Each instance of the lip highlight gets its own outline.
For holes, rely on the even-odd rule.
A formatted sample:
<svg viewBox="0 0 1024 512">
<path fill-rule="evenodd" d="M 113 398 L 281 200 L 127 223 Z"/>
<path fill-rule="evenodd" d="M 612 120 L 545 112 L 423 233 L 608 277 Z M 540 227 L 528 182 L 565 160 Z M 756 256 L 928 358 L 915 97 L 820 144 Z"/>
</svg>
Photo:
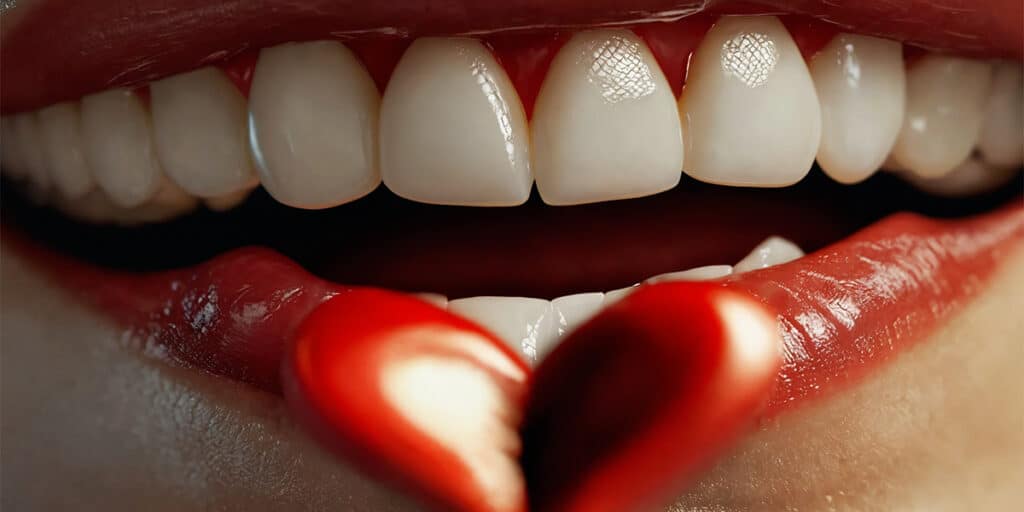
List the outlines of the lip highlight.
<svg viewBox="0 0 1024 512">
<path fill-rule="evenodd" d="M 794 262 L 721 280 L 720 286 L 747 294 L 777 313 L 783 348 L 783 362 L 768 412 L 772 413 L 816 399 L 859 380 L 875 368 L 928 335 L 980 291 L 1002 260 L 1024 240 L 1024 206 L 1017 202 L 996 211 L 960 220 L 933 220 L 913 214 L 896 214 Z M 354 288 L 319 279 L 275 251 L 259 248 L 241 248 L 191 268 L 142 274 L 105 270 L 53 253 L 8 230 L 6 236 L 13 246 L 62 285 L 125 327 L 132 339 L 159 345 L 171 360 L 275 392 L 280 391 L 279 370 L 285 345 L 304 318 L 323 301 Z"/>
</svg>

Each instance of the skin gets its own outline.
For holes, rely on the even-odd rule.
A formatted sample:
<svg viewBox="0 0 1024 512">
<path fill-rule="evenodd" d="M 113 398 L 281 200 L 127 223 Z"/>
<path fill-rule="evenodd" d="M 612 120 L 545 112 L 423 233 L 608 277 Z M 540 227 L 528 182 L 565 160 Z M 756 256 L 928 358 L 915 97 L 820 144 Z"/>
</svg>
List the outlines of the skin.
<svg viewBox="0 0 1024 512">
<path fill-rule="evenodd" d="M 6 247 L 0 245 L 0 278 L 2 282 L 2 447 L 3 455 L 2 505 L 9 510 L 105 509 L 110 510 L 328 510 L 383 511 L 416 510 L 415 505 L 325 455 L 290 419 L 280 399 L 236 383 L 167 364 L 158 355 L 55 287 Z M 669 510 L 680 511 L 1007 510 L 1024 497 L 1024 468 L 1018 463 L 1024 444 L 1020 420 L 1024 405 L 1019 334 L 1024 328 L 1024 317 L 1014 313 L 1024 301 L 1024 247 L 1015 250 L 984 292 L 932 336 L 860 384 L 820 402 L 787 412 L 749 434 Z"/>
</svg>

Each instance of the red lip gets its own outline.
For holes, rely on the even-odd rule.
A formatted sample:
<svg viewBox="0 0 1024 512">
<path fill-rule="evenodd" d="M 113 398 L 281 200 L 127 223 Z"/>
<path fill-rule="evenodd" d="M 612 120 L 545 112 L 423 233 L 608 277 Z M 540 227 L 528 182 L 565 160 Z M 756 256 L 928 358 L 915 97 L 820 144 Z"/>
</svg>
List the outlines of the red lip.
<svg viewBox="0 0 1024 512">
<path fill-rule="evenodd" d="M 1019 22 L 1024 13 L 1021 3 L 1013 0 L 905 1 L 869 0 L 839 4 L 820 0 L 775 0 L 749 1 L 637 0 L 630 2 L 571 0 L 517 0 L 501 2 L 455 2 L 436 0 L 407 0 L 388 2 L 359 2 L 324 0 L 236 0 L 212 3 L 207 0 L 107 0 L 101 1 L 47 0 L 12 10 L 0 18 L 4 72 L 0 78 L 3 112 L 14 112 L 43 106 L 115 86 L 135 85 L 227 58 L 248 49 L 257 49 L 283 42 L 381 31 L 400 34 L 451 33 L 495 30 L 509 27 L 574 26 L 697 12 L 782 12 L 807 15 L 841 27 L 856 27 L 857 32 L 884 36 L 925 47 L 986 56 L 1021 58 L 1024 29 Z M 947 25 L 955 19 L 956 31 L 932 29 L 937 25 Z"/>
<path fill-rule="evenodd" d="M 1018 201 L 997 211 L 960 220 L 933 220 L 912 214 L 896 214 L 834 244 L 791 263 L 730 278 L 720 285 L 752 295 L 777 313 L 784 345 L 784 362 L 770 408 L 776 411 L 826 394 L 852 382 L 927 335 L 979 292 L 1002 260 L 1024 241 L 1024 208 Z M 278 372 L 285 344 L 305 316 L 323 301 L 353 288 L 321 280 L 274 251 L 255 248 L 238 249 L 192 268 L 148 274 L 121 273 L 100 269 L 45 250 L 16 237 L 17 247 L 61 283 L 132 330 L 136 339 L 155 340 L 166 347 L 169 357 L 179 362 L 276 392 L 280 387 Z M 890 335 L 895 327 L 901 335 Z"/>
</svg>

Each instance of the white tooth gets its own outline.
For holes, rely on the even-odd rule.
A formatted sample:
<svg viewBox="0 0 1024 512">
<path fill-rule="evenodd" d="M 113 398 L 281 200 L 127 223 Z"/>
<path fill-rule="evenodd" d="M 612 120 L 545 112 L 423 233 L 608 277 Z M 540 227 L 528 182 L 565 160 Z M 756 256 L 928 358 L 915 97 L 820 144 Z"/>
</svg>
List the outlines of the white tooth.
<svg viewBox="0 0 1024 512">
<path fill-rule="evenodd" d="M 264 187 L 279 202 L 295 207 L 312 209 L 327 208 L 355 200 L 374 190 L 381 182 L 377 159 L 377 144 L 380 95 L 368 73 L 354 54 L 342 44 L 333 40 L 296 44 L 286 44 L 261 51 L 254 74 L 250 96 L 250 132 L 255 160 Z"/>
<path fill-rule="evenodd" d="M 127 89 L 115 89 L 83 98 L 81 106 L 81 122 L 86 161 L 98 185 L 115 204 L 124 207 L 132 207 L 142 204 L 157 192 L 163 179 L 162 172 L 154 151 L 149 116 L 144 105 L 136 95 Z"/>
<path fill-rule="evenodd" d="M 79 107 L 76 102 L 65 102 L 44 109 L 39 112 L 39 127 L 41 134 L 42 151 L 53 181 L 62 194 L 68 198 L 84 197 L 95 185 L 93 177 L 85 161 Z"/>
<path fill-rule="evenodd" d="M 557 337 L 560 338 L 591 318 L 604 305 L 605 294 L 598 292 L 577 294 L 556 298 L 552 302 L 556 323 Z M 546 355 L 554 346 L 550 346 L 538 351 L 540 357 Z"/>
<path fill-rule="evenodd" d="M 990 191 L 1004 185 L 1017 175 L 1019 169 L 1015 167 L 992 166 L 976 157 L 970 157 L 955 170 L 943 176 L 936 178 L 925 178 L 909 172 L 900 173 L 901 177 L 923 191 L 936 195 L 948 197 L 966 197 Z"/>
<path fill-rule="evenodd" d="M 536 363 L 538 356 L 538 346 L 546 346 L 556 334 L 551 301 L 531 298 L 507 297 L 473 297 L 453 300 L 448 303 L 448 311 L 475 321 L 506 342 L 531 364 Z"/>
<path fill-rule="evenodd" d="M 246 100 L 223 72 L 216 68 L 208 67 L 166 78 L 151 84 L 152 110 L 156 149 L 163 168 L 169 177 L 190 194 L 200 197 L 217 197 L 251 187 L 257 180 L 249 157 Z"/>
<path fill-rule="evenodd" d="M 13 146 L 16 176 L 22 176 L 28 179 L 33 189 L 37 192 L 42 192 L 50 186 L 51 179 L 44 161 L 41 149 L 41 136 L 37 114 L 33 112 L 14 115 L 13 124 L 14 142 Z"/>
<path fill-rule="evenodd" d="M 418 293 L 413 295 L 422 300 L 438 307 L 442 309 L 447 309 L 449 300 L 446 296 L 434 293 Z"/>
<path fill-rule="evenodd" d="M 1024 161 L 1024 68 L 1020 63 L 1002 62 L 995 66 L 991 89 L 987 103 L 986 113 L 978 141 L 977 146 L 986 163 L 1001 167 L 1019 167 Z"/>
<path fill-rule="evenodd" d="M 94 188 L 83 196 L 76 198 L 58 197 L 53 205 L 70 217 L 89 223 L 100 224 L 111 222 L 123 210 L 114 204 L 102 189 Z"/>
<path fill-rule="evenodd" d="M 781 22 L 775 17 L 726 16 L 722 18 L 709 31 L 691 59 L 687 83 L 679 102 L 686 152 L 683 171 L 698 180 L 725 185 L 768 187 L 788 186 L 801 180 L 810 170 L 819 146 L 821 127 L 820 107 L 810 74 L 797 46 Z"/>
<path fill-rule="evenodd" d="M 867 36 L 840 34 L 811 60 L 810 69 L 817 91 L 822 117 L 821 140 L 817 155 L 817 161 L 825 173 L 840 183 L 850 184 L 865 180 L 880 167 L 892 148 L 901 127 L 905 103 L 905 72 L 901 43 Z"/>
<path fill-rule="evenodd" d="M 380 163 L 384 184 L 399 196 L 426 203 L 483 206 L 512 206 L 524 203 L 529 197 L 532 181 L 529 165 L 529 137 L 526 117 L 517 93 L 504 70 L 480 41 L 462 38 L 420 38 L 412 44 L 397 65 L 382 100 L 380 124 Z"/>
<path fill-rule="evenodd" d="M 781 237 L 772 236 L 762 242 L 749 254 L 734 266 L 733 273 L 738 274 L 782 264 L 804 257 L 804 253 L 796 244 Z"/>
<path fill-rule="evenodd" d="M 229 194 L 218 197 L 204 199 L 203 202 L 209 210 L 219 212 L 223 212 L 234 208 L 244 202 L 251 195 L 255 187 L 243 189 Z"/>
<path fill-rule="evenodd" d="M 189 194 L 172 181 L 166 177 L 162 177 L 160 189 L 152 198 L 145 203 L 134 208 L 118 211 L 113 220 L 118 224 L 130 226 L 168 221 L 195 210 L 199 203 L 198 198 Z"/>
<path fill-rule="evenodd" d="M 730 265 L 710 265 L 677 272 L 662 274 L 648 279 L 646 283 L 653 284 L 657 283 L 681 281 L 700 281 L 713 280 L 728 276 L 733 273 L 733 267 Z"/>
<path fill-rule="evenodd" d="M 982 61 L 931 54 L 923 57 L 911 66 L 907 74 L 907 89 L 906 110 L 901 131 L 891 154 L 898 164 L 924 177 L 939 177 L 953 170 L 969 156 L 978 139 L 991 79 L 991 64 Z"/>
<path fill-rule="evenodd" d="M 607 306 L 619 301 L 635 291 L 641 285 L 638 283 L 633 285 L 626 287 L 606 292 L 604 293 L 603 305 Z"/>
<path fill-rule="evenodd" d="M 547 204 L 566 205 L 646 196 L 672 188 L 679 183 L 683 159 L 680 121 L 675 109 L 674 96 L 658 64 L 645 43 L 630 31 L 606 29 L 577 33 L 559 52 L 552 63 L 537 99 L 532 122 L 532 134 L 534 171 L 540 196 Z"/>
</svg>

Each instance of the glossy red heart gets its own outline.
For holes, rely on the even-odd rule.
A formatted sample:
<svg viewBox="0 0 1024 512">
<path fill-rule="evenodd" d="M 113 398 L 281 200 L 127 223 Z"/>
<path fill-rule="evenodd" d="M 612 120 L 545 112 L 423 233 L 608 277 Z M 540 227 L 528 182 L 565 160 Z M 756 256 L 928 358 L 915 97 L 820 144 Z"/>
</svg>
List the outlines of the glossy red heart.
<svg viewBox="0 0 1024 512">
<path fill-rule="evenodd" d="M 748 297 L 712 284 L 672 283 L 644 287 L 607 309 L 569 336 L 530 376 L 526 365 L 494 336 L 465 320 L 404 295 L 374 290 L 355 290 L 328 301 L 307 318 L 297 335 L 284 370 L 285 397 L 317 438 L 339 455 L 374 476 L 394 483 L 441 510 L 490 511 L 551 510 L 564 511 L 623 511 L 659 506 L 680 491 L 693 475 L 745 427 L 752 424 L 771 387 L 779 363 L 774 318 Z"/>
</svg>

